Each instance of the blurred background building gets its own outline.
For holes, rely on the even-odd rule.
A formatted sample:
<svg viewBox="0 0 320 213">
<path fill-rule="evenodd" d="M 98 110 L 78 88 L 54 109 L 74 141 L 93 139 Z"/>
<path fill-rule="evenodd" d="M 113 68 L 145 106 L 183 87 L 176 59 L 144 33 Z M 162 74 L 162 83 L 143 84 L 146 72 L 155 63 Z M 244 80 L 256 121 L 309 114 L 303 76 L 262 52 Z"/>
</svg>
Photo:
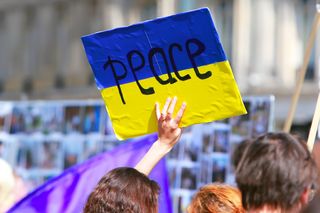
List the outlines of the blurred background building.
<svg viewBox="0 0 320 213">
<path fill-rule="evenodd" d="M 100 94 L 96 88 L 92 72 L 85 56 L 80 37 L 87 34 L 103 30 L 132 24 L 141 21 L 201 7 L 209 7 L 214 19 L 227 55 L 232 65 L 234 74 L 240 88 L 242 95 L 257 95 L 274 94 L 276 98 L 275 113 L 278 128 L 281 128 L 288 111 L 291 97 L 297 78 L 297 72 L 302 63 L 304 51 L 316 9 L 315 0 L 0 0 L 0 100 L 35 99 L 77 99 L 100 98 Z M 295 120 L 295 125 L 304 125 L 311 121 L 315 106 L 318 91 L 320 44 L 320 36 L 317 36 L 316 43 L 313 51 Z"/>
</svg>

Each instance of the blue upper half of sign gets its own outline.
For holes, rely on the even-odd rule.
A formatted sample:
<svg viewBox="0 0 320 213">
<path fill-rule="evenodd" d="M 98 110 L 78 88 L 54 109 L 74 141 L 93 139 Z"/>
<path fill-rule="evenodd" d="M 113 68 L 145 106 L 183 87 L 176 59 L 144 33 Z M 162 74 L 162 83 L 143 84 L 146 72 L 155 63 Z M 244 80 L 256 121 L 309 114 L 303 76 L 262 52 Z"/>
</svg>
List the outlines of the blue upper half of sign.
<svg viewBox="0 0 320 213">
<path fill-rule="evenodd" d="M 140 23 L 133 25 L 96 33 L 82 37 L 82 41 L 90 64 L 94 73 L 97 85 L 99 89 L 105 88 L 152 77 L 163 74 L 172 73 L 178 70 L 182 70 L 223 61 L 227 60 L 212 19 L 210 12 L 207 8 L 200 9 Z"/>
</svg>

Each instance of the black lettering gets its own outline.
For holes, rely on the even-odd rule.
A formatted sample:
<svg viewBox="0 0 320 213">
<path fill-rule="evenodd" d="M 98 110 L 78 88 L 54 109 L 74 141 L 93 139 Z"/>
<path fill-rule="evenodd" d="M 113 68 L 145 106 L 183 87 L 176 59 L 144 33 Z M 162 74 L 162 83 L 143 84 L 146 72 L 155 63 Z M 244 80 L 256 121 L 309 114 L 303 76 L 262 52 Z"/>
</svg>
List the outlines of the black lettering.
<svg viewBox="0 0 320 213">
<path fill-rule="evenodd" d="M 136 72 L 142 68 L 143 68 L 145 64 L 145 60 L 143 56 L 140 52 L 136 50 L 131 50 L 127 55 L 127 59 L 129 63 L 129 65 L 131 69 L 135 80 L 142 94 L 148 95 L 150 94 L 154 94 L 155 92 L 153 87 L 152 87 L 146 88 L 148 89 L 143 88 L 138 79 L 135 72 Z M 132 57 L 133 59 L 134 54 L 135 54 L 139 56 L 141 60 L 141 64 L 135 67 L 134 68 Z"/>
<path fill-rule="evenodd" d="M 148 57 L 151 70 L 153 73 L 156 79 L 160 84 L 164 85 L 169 83 L 173 84 L 174 83 L 178 81 L 174 78 L 172 76 L 169 69 L 169 65 L 167 60 L 163 49 L 161 48 L 152 48 L 149 52 Z M 158 53 L 161 54 L 162 58 L 163 57 L 165 63 L 167 75 L 168 75 L 168 79 L 164 80 L 160 78 L 157 74 L 155 70 L 155 67 L 153 61 L 153 56 Z"/>
<path fill-rule="evenodd" d="M 178 79 L 182 81 L 187 80 L 191 78 L 190 75 L 181 76 L 178 71 L 176 64 L 174 60 L 173 54 L 173 50 L 175 47 L 180 51 L 182 52 L 182 48 L 181 45 L 177 44 L 178 43 L 174 43 L 169 46 L 169 57 L 175 74 Z"/>
<path fill-rule="evenodd" d="M 115 79 L 118 89 L 121 99 L 123 104 L 127 104 L 126 103 L 123 96 L 122 91 L 120 86 L 119 81 L 120 80 L 125 78 L 127 74 L 127 70 L 125 66 L 121 61 L 117 60 L 112 60 L 110 56 L 108 56 L 108 61 L 105 63 L 103 67 L 105 71 L 108 67 L 109 66 L 111 66 L 111 69 Z M 114 67 L 114 64 L 117 63 L 122 66 L 125 72 L 121 75 L 117 75 L 116 71 Z"/>
<path fill-rule="evenodd" d="M 197 39 L 194 38 L 192 39 L 187 40 L 186 44 L 186 48 L 188 56 L 196 74 L 198 78 L 203 79 L 209 78 L 212 74 L 211 70 L 204 73 L 200 73 L 197 66 L 195 62 L 195 57 L 198 56 L 205 51 L 205 46 L 202 42 Z M 198 49 L 195 52 L 191 53 L 190 46 L 190 44 L 194 44 L 197 45 Z"/>
</svg>

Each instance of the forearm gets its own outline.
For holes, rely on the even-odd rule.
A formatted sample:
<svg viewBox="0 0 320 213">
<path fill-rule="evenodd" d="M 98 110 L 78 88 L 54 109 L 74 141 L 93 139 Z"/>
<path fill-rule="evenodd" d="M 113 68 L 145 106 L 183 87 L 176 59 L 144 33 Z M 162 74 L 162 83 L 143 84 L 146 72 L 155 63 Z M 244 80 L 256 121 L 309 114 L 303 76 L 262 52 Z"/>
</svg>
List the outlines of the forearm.
<svg viewBox="0 0 320 213">
<path fill-rule="evenodd" d="M 165 144 L 160 143 L 158 138 L 158 140 L 155 142 L 154 142 L 148 151 L 135 167 L 138 171 L 148 176 L 157 163 L 172 149 L 172 146 Z"/>
<path fill-rule="evenodd" d="M 140 161 L 135 167 L 138 171 L 148 176 L 157 163 L 171 150 L 181 137 L 182 130 L 179 126 L 180 121 L 184 112 L 186 105 L 184 101 L 175 118 L 172 117 L 177 99 L 178 98 L 174 97 L 171 103 L 171 98 L 167 98 L 166 102 L 161 113 L 160 112 L 159 104 L 156 102 L 156 112 L 158 123 L 158 140 L 154 142 L 152 146 Z"/>
</svg>

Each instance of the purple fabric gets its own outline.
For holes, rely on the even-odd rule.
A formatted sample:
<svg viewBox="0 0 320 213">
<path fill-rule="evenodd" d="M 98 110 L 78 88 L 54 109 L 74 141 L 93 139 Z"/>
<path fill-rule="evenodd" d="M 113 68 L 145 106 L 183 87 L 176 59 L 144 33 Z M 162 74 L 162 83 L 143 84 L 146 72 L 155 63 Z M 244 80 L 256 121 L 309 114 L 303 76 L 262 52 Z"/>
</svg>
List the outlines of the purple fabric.
<svg viewBox="0 0 320 213">
<path fill-rule="evenodd" d="M 67 170 L 59 176 L 49 181 L 32 192 L 14 206 L 7 212 L 12 213 L 18 213 L 16 212 L 31 213 L 37 212 L 46 213 L 69 213 L 82 212 L 88 196 L 94 188 L 103 175 L 114 168 L 125 166 L 134 167 L 137 163 L 148 150 L 152 144 L 156 139 L 156 135 L 151 135 L 135 141 L 123 144 L 110 151 L 97 156 L 81 164 Z M 163 158 L 158 164 L 150 175 L 150 178 L 158 182 L 161 188 L 161 193 L 159 199 L 159 212 L 164 213 L 172 213 L 172 208 L 169 193 L 169 184 L 165 161 Z"/>
</svg>

